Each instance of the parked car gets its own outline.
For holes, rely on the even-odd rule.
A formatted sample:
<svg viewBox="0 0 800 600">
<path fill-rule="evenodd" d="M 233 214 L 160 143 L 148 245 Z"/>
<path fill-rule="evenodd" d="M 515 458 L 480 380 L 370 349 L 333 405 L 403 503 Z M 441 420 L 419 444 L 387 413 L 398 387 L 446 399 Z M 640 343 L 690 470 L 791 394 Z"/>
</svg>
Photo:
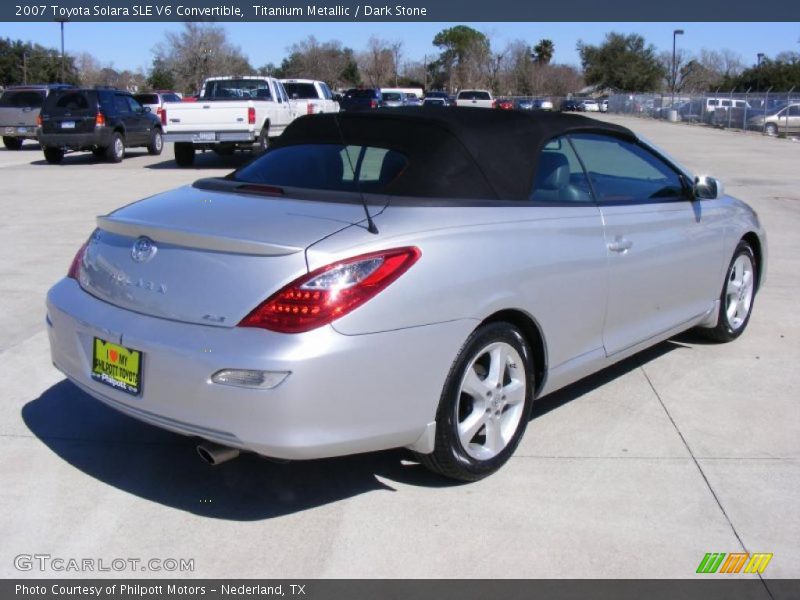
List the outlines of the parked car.
<svg viewBox="0 0 800 600">
<path fill-rule="evenodd" d="M 134 94 L 134 98 L 143 106 L 149 108 L 151 112 L 160 118 L 161 111 L 165 103 L 172 102 L 181 102 L 182 98 L 176 93 L 172 91 L 153 91 Z"/>
<path fill-rule="evenodd" d="M 374 88 L 354 88 L 346 91 L 340 102 L 341 110 L 350 112 L 363 110 L 376 109 L 382 105 L 383 99 L 380 89 Z"/>
<path fill-rule="evenodd" d="M 581 110 L 579 101 L 574 99 L 565 99 L 561 105 L 561 111 L 568 112 L 576 112 Z"/>
<path fill-rule="evenodd" d="M 521 99 L 517 101 L 517 109 L 522 110 L 534 110 L 534 100 L 530 99 Z"/>
<path fill-rule="evenodd" d="M 406 92 L 385 90 L 381 89 L 382 101 L 381 106 L 393 108 L 402 107 L 407 105 L 407 97 Z"/>
<path fill-rule="evenodd" d="M 12 86 L 3 91 L 0 97 L 0 131 L 2 135 L 4 146 L 9 150 L 20 150 L 25 139 L 35 140 L 37 135 L 36 125 L 40 110 L 49 93 L 54 90 L 73 87 L 68 85 L 55 84 L 57 85 L 36 85 Z"/>
<path fill-rule="evenodd" d="M 112 162 L 121 162 L 128 147 L 146 147 L 150 155 L 159 155 L 163 149 L 162 124 L 158 117 L 143 106 L 128 92 L 110 88 L 65 88 L 52 91 L 46 99 L 38 119 L 38 138 L 47 162 L 54 164 L 61 163 L 66 151 L 90 151 L 97 157 L 103 157 Z"/>
<path fill-rule="evenodd" d="M 493 98 L 491 92 L 486 90 L 461 90 L 456 97 L 456 106 L 464 107 L 487 108 L 496 108 L 496 102 Z"/>
<path fill-rule="evenodd" d="M 204 81 L 198 102 L 192 103 L 172 103 L 164 106 L 161 113 L 161 121 L 165 129 L 165 141 L 174 142 L 175 161 L 180 167 L 193 165 L 196 150 L 210 149 L 220 154 L 230 154 L 240 148 L 262 153 L 271 141 L 281 134 L 296 116 L 282 83 L 276 78 L 253 75 L 245 76 L 211 77 Z"/>
<path fill-rule="evenodd" d="M 748 119 L 748 128 L 753 129 L 762 130 L 768 135 L 774 136 L 780 133 L 792 134 L 793 133 L 800 133 L 800 103 L 794 103 L 789 105 L 779 106 L 770 111 L 766 115 L 759 113 Z"/>
<path fill-rule="evenodd" d="M 546 111 L 553 110 L 553 104 L 551 100 L 542 98 L 540 98 L 533 101 L 533 110 L 544 110 Z"/>
<path fill-rule="evenodd" d="M 608 110 L 609 104 L 608 99 L 603 99 L 598 103 L 600 112 L 608 112 Z"/>
<path fill-rule="evenodd" d="M 267 152 L 224 178 L 211 178 L 136 202 L 97 219 L 97 228 L 76 255 L 67 275 L 48 292 L 46 317 L 53 364 L 84 392 L 127 415 L 178 433 L 206 438 L 197 451 L 213 465 L 248 451 L 282 459 L 310 459 L 408 446 L 424 466 L 453 479 L 477 480 L 498 470 L 512 455 L 528 425 L 534 400 L 695 326 L 716 342 L 733 341 L 746 330 L 757 291 L 766 279 L 766 236 L 756 214 L 745 203 L 725 195 L 719 181 L 690 173 L 627 128 L 574 115 L 491 110 L 406 108 L 306 116 L 295 121 Z"/>
<path fill-rule="evenodd" d="M 422 103 L 425 105 L 432 105 L 455 106 L 455 101 L 447 92 L 441 91 L 431 91 L 426 93 Z"/>
<path fill-rule="evenodd" d="M 406 106 L 422 106 L 422 101 L 416 94 L 412 92 L 408 92 L 406 95 Z"/>
<path fill-rule="evenodd" d="M 496 108 L 504 110 L 514 110 L 514 104 L 512 100 L 505 98 L 495 100 Z"/>
<path fill-rule="evenodd" d="M 585 99 L 580 102 L 579 106 L 579 110 L 583 112 L 599 112 L 600 109 L 597 101 L 592 99 Z"/>
<path fill-rule="evenodd" d="M 330 112 L 339 112 L 340 107 L 328 85 L 322 81 L 306 79 L 282 79 L 281 81 L 288 96 L 293 110 L 297 115 L 308 114 L 316 114 Z"/>
</svg>

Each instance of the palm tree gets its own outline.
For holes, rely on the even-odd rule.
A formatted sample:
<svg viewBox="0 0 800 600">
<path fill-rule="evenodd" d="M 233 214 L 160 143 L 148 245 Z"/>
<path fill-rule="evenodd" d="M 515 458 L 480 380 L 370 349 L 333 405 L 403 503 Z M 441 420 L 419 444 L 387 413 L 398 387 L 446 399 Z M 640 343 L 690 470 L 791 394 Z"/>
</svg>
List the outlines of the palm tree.
<svg viewBox="0 0 800 600">
<path fill-rule="evenodd" d="M 536 62 L 540 64 L 549 64 L 554 54 L 554 43 L 548 39 L 542 39 L 533 49 Z"/>
</svg>

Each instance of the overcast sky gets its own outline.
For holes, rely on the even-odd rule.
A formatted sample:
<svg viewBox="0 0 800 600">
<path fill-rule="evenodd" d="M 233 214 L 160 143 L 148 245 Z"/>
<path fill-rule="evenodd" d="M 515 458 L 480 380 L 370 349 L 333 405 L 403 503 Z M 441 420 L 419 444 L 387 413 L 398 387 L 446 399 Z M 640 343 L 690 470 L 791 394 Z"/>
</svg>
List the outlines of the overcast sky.
<svg viewBox="0 0 800 600">
<path fill-rule="evenodd" d="M 691 51 L 728 48 L 740 54 L 746 64 L 754 64 L 759 51 L 771 57 L 782 51 L 800 51 L 800 23 L 465 23 L 492 36 L 494 49 L 502 49 L 510 40 L 521 39 L 533 44 L 542 38 L 550 38 L 555 44 L 555 62 L 579 65 L 576 43 L 581 39 L 588 43 L 599 43 L 607 32 L 639 33 L 661 50 L 672 50 L 672 30 L 683 29 L 686 34 L 678 37 L 678 45 Z M 431 58 L 438 52 L 431 42 L 436 33 L 457 23 L 363 23 L 223 23 L 231 41 L 241 48 L 255 68 L 270 62 L 279 64 L 291 44 L 312 34 L 322 41 L 336 39 L 357 51 L 363 49 L 371 35 L 391 40 L 403 40 L 404 60 L 420 60 L 426 55 Z M 165 31 L 181 29 L 181 23 L 75 23 L 66 23 L 65 40 L 67 53 L 90 52 L 105 64 L 111 62 L 116 69 L 148 68 L 152 60 L 151 48 L 162 39 Z M 0 23 L 0 37 L 25 40 L 57 48 L 60 43 L 58 23 Z"/>
</svg>

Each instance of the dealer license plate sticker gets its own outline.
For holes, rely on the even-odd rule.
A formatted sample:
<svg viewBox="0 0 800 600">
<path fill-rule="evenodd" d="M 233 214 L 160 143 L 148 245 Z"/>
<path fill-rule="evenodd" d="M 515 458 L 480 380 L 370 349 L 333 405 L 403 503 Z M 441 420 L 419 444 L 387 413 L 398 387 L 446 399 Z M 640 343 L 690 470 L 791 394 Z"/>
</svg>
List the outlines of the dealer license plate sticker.
<svg viewBox="0 0 800 600">
<path fill-rule="evenodd" d="M 93 341 L 93 356 L 91 377 L 95 380 L 132 395 L 139 395 L 141 391 L 142 365 L 142 353 L 95 337 Z"/>
</svg>

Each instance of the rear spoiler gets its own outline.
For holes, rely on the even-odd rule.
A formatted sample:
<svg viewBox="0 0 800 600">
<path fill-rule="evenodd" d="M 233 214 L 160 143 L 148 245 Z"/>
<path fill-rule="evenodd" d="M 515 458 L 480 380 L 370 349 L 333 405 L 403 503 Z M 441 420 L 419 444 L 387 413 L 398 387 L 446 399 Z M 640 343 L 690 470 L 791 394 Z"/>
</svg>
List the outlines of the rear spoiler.
<svg viewBox="0 0 800 600">
<path fill-rule="evenodd" d="M 96 220 L 98 228 L 109 232 L 131 237 L 145 236 L 161 242 L 189 248 L 195 248 L 230 253 L 263 256 L 281 256 L 293 254 L 302 251 L 301 247 L 276 244 L 260 241 L 235 238 L 213 235 L 188 229 L 167 228 L 143 222 L 111 216 L 98 216 Z"/>
</svg>

